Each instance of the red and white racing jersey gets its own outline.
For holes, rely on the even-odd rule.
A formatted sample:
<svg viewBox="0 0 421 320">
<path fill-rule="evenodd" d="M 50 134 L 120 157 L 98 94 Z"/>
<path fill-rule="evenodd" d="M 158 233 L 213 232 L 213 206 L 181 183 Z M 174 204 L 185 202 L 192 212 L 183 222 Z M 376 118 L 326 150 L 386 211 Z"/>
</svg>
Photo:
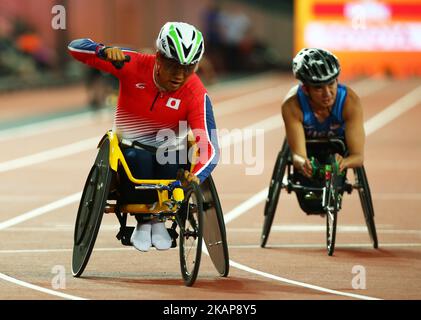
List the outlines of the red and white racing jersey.
<svg viewBox="0 0 421 320">
<path fill-rule="evenodd" d="M 186 138 L 188 127 L 192 130 L 200 151 L 199 161 L 194 168 L 193 173 L 203 182 L 216 165 L 219 157 L 219 149 L 217 139 L 216 128 L 211 101 L 203 84 L 196 74 L 191 75 L 185 84 L 177 90 L 172 92 L 163 92 L 158 89 L 153 80 L 153 71 L 156 55 L 144 54 L 131 50 L 122 49 L 125 54 L 130 56 L 131 60 L 120 69 L 116 69 L 111 63 L 99 57 L 98 52 L 104 46 L 89 39 L 79 39 L 71 42 L 68 47 L 70 54 L 76 59 L 90 66 L 112 74 L 120 80 L 120 88 L 114 123 L 114 129 L 120 138 L 135 140 L 145 144 L 157 147 L 171 144 L 175 145 Z"/>
</svg>

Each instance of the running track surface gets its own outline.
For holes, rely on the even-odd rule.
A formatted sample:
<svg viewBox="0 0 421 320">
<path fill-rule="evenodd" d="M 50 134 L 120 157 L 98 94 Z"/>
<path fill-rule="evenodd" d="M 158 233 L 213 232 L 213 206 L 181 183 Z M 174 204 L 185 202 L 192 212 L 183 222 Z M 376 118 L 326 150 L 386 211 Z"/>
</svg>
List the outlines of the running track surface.
<svg viewBox="0 0 421 320">
<path fill-rule="evenodd" d="M 357 193 L 346 195 L 339 215 L 336 250 L 333 257 L 327 256 L 325 246 L 325 219 L 318 216 L 307 216 L 300 210 L 295 195 L 282 192 L 267 248 L 259 248 L 265 196 L 275 160 L 285 135 L 280 114 L 280 101 L 294 82 L 289 76 L 274 74 L 259 76 L 210 88 L 218 128 L 224 129 L 231 138 L 235 128 L 253 133 L 252 140 L 223 138 L 222 154 L 231 155 L 231 160 L 220 164 L 213 173 L 225 215 L 231 263 L 229 278 L 219 278 L 207 255 L 203 254 L 199 276 L 193 288 L 186 288 L 180 274 L 178 248 L 162 252 L 153 249 L 143 254 L 130 247 L 124 247 L 114 238 L 119 228 L 114 215 L 105 215 L 94 251 L 82 277 L 77 279 L 70 274 L 74 224 L 81 190 L 96 154 L 96 142 L 112 125 L 111 115 L 83 115 L 0 131 L 2 149 L 0 167 L 0 299 L 236 299 L 421 299 L 421 181 L 421 126 L 421 80 L 364 79 L 347 83 L 362 97 L 367 136 L 365 164 L 373 198 L 379 242 L 379 250 L 372 249 Z M 2 108 L 2 122 L 49 111 L 63 110 L 69 105 L 82 106 L 86 101 L 86 93 L 81 86 L 47 92 L 15 94 L 0 97 Z M 234 150 L 241 147 L 242 162 L 234 163 Z M 264 150 L 256 157 L 256 144 L 263 140 Z M 365 276 L 360 288 L 353 288 L 358 276 Z M 244 159 L 251 140 L 253 146 L 250 158 Z M 65 276 L 57 283 L 57 276 L 61 271 Z"/>
</svg>

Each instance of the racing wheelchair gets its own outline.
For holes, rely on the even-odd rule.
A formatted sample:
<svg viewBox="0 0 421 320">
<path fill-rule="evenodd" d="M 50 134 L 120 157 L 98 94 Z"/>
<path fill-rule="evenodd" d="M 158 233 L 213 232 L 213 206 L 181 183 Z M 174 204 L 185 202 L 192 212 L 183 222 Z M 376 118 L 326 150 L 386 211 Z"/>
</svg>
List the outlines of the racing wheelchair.
<svg viewBox="0 0 421 320">
<path fill-rule="evenodd" d="M 264 222 L 261 237 L 261 248 L 265 247 L 268 239 L 275 214 L 281 190 L 285 188 L 288 193 L 295 192 L 301 209 L 308 215 L 317 215 L 326 216 L 326 242 L 328 255 L 332 257 L 335 247 L 336 229 L 338 216 L 341 206 L 343 195 L 346 191 L 349 195 L 353 189 L 357 189 L 370 238 L 374 248 L 378 248 L 378 241 L 374 218 L 374 212 L 370 190 L 364 166 L 353 169 L 355 181 L 352 185 L 346 178 L 346 170 L 341 172 L 333 154 L 338 153 L 344 157 L 349 153 L 344 141 L 335 137 L 329 139 L 312 139 L 306 141 L 307 154 L 311 157 L 313 175 L 311 179 L 305 177 L 294 168 L 292 161 L 292 154 L 285 138 L 282 147 L 277 157 L 270 184 L 264 210 Z"/>
<path fill-rule="evenodd" d="M 98 146 L 99 150 L 95 162 L 90 171 L 85 184 L 79 206 L 75 225 L 72 264 L 72 273 L 74 277 L 80 277 L 85 269 L 93 249 L 104 213 L 115 213 L 121 227 L 116 237 L 123 245 L 131 246 L 130 238 L 135 227 L 127 225 L 127 215 L 142 215 L 146 217 L 172 221 L 172 227 L 167 229 L 172 239 L 172 248 L 176 247 L 178 239 L 181 272 L 186 286 L 192 286 L 197 278 L 200 265 L 202 249 L 202 238 L 205 243 L 210 257 L 220 276 L 225 277 L 229 274 L 229 260 L 226 233 L 222 210 L 214 183 L 210 175 L 200 186 L 193 182 L 181 184 L 180 179 L 168 180 L 143 180 L 133 177 L 122 152 L 124 141 L 120 141 L 114 131 L 108 131 L 101 140 Z M 128 203 L 122 199 L 120 192 L 119 177 L 122 173 L 126 174 L 135 188 L 141 192 L 152 192 L 157 200 L 153 205 L 141 203 Z M 136 142 L 131 142 L 133 147 L 142 148 L 152 152 L 148 147 Z"/>
</svg>

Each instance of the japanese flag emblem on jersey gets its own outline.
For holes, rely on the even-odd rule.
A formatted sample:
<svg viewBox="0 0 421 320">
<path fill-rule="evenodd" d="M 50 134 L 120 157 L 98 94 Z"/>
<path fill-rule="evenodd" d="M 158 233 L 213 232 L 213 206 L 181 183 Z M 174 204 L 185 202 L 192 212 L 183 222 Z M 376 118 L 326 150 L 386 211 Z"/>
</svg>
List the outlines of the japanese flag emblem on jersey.
<svg viewBox="0 0 421 320">
<path fill-rule="evenodd" d="M 170 98 L 169 98 L 166 105 L 167 107 L 177 110 L 179 109 L 179 106 L 181 101 L 180 99 Z"/>
</svg>

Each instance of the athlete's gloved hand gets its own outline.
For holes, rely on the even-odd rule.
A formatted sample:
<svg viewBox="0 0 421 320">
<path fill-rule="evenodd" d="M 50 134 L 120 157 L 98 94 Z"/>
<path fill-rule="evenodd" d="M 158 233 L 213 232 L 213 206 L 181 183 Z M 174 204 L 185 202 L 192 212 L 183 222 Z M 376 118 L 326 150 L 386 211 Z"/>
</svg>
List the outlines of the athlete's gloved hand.
<svg viewBox="0 0 421 320">
<path fill-rule="evenodd" d="M 107 61 L 115 62 L 118 61 L 125 61 L 126 58 L 125 55 L 121 49 L 117 47 L 108 47 L 104 49 L 104 55 Z"/>
<path fill-rule="evenodd" d="M 185 179 L 189 182 L 196 182 L 194 183 L 200 184 L 200 182 L 199 178 L 192 173 L 188 172 L 190 171 L 185 170 L 184 175 Z"/>
<path fill-rule="evenodd" d="M 343 172 L 345 168 L 346 170 L 346 165 L 345 160 L 342 156 L 337 153 L 335 155 L 335 159 L 337 162 L 339 166 L 339 171 L 342 172 Z"/>
<path fill-rule="evenodd" d="M 187 187 L 188 184 L 193 181 L 194 182 L 198 184 L 200 184 L 200 180 L 198 177 L 191 173 L 187 170 L 179 169 L 179 171 L 177 173 L 177 180 L 179 180 L 183 186 L 183 187 Z"/>
</svg>

